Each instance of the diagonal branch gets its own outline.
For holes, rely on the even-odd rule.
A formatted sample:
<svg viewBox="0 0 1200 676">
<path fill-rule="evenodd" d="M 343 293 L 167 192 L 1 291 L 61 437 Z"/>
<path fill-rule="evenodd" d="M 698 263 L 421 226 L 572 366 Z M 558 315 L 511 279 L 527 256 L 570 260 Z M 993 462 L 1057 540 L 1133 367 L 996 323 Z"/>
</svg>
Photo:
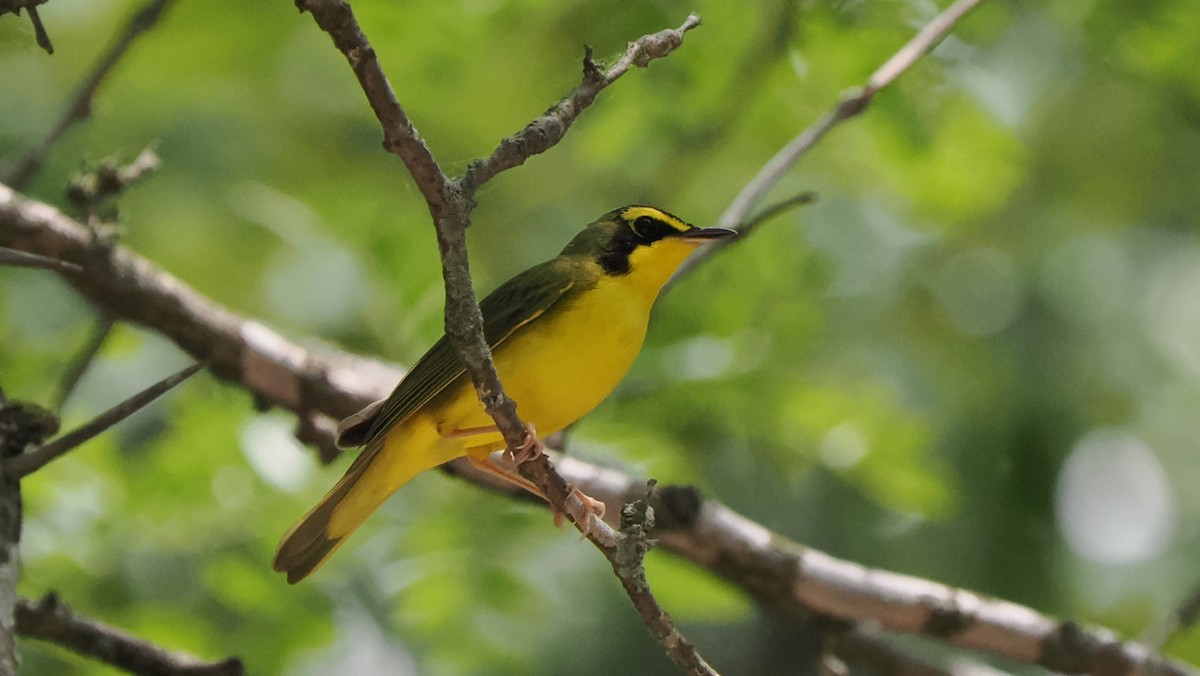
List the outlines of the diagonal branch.
<svg viewBox="0 0 1200 676">
<path fill-rule="evenodd" d="M 1075 673 L 1104 663 L 1108 673 L 1186 673 L 1185 669 L 1154 656 L 1135 644 L 1122 643 L 1104 633 L 1054 621 L 1027 608 L 990 600 L 929 582 L 868 569 L 790 543 L 712 501 L 668 499 L 664 496 L 689 495 L 695 491 L 664 489 L 660 501 L 674 528 L 661 533 L 666 547 L 737 583 L 767 604 L 799 612 L 815 611 L 853 622 L 869 621 L 894 631 L 922 632 L 950 644 L 989 651 Z M 0 243 L 85 263 L 84 276 L 99 286 L 73 280 L 79 290 L 106 307 L 117 306 L 193 351 L 217 356 L 213 368 L 223 377 L 234 378 L 268 401 L 284 403 L 303 416 L 318 410 L 339 418 L 355 405 L 347 399 L 362 395 L 362 402 L 386 393 L 394 377 L 373 391 L 357 377 L 355 360 L 310 354 L 257 325 L 227 312 L 121 247 L 107 253 L 94 251 L 73 229 L 83 227 L 52 209 L 0 188 Z M 562 476 L 615 506 L 635 499 L 645 490 L 637 480 L 562 457 L 556 461 Z M 314 395 L 335 396 L 340 391 L 346 398 L 316 402 Z M 439 228 L 450 219 L 437 220 Z"/>
<path fill-rule="evenodd" d="M 803 156 L 837 125 L 858 115 L 866 109 L 876 94 L 888 86 L 945 38 L 955 24 L 983 0 L 957 0 L 922 29 L 872 74 L 863 87 L 848 92 L 827 112 L 776 153 L 740 191 L 717 220 L 715 226 L 734 229 L 745 234 L 763 219 L 753 219 L 753 224 L 749 223 L 751 213 L 770 191 Z M 713 243 L 691 257 L 676 274 L 682 275 L 705 259 L 719 252 L 739 237 Z"/>
<path fill-rule="evenodd" d="M 0 247 L 0 266 L 36 268 L 42 268 L 67 273 L 75 273 L 80 271 L 80 266 L 54 258 L 43 256 L 5 247 Z"/>
<path fill-rule="evenodd" d="M 542 152 L 557 143 L 580 111 L 605 87 L 634 65 L 645 66 L 652 60 L 668 54 L 682 42 L 683 31 L 699 24 L 699 18 L 692 14 L 679 31 L 665 31 L 636 40 L 616 63 L 603 74 L 590 58 L 585 59 L 584 83 L 554 109 L 511 139 L 507 139 L 489 160 L 473 163 L 474 172 L 469 180 L 450 181 L 444 174 L 397 99 L 351 9 L 344 0 L 296 0 L 300 10 L 311 12 L 319 27 L 326 31 L 351 65 L 384 131 L 384 147 L 401 157 L 426 200 L 433 217 L 445 285 L 445 332 L 472 380 L 481 404 L 496 424 L 509 448 L 541 447 L 530 429 L 518 418 L 516 403 L 505 394 L 483 333 L 483 322 L 471 279 L 466 240 L 476 189 L 498 172 L 521 164 L 531 153 Z M 611 561 L 620 576 L 616 562 L 618 535 L 589 511 L 554 468 L 546 454 L 539 452 L 533 460 L 521 464 L 520 471 L 546 495 L 556 513 L 569 513 L 578 529 Z M 643 612 L 643 618 L 666 647 L 669 655 L 692 674 L 713 673 L 707 665 L 671 626 L 670 632 L 658 632 L 655 627 L 670 620 L 662 613 Z M 621 578 L 639 612 L 656 605 L 647 585 L 629 584 Z M 537 131 L 557 121 L 556 131 Z"/>
<path fill-rule="evenodd" d="M 682 45 L 686 32 L 700 25 L 700 17 L 693 13 L 677 29 L 668 29 L 644 36 L 630 43 L 625 51 L 612 66 L 603 71 L 592 59 L 592 50 L 587 47 L 584 59 L 582 81 L 573 91 L 515 134 L 504 139 L 488 158 L 472 161 L 459 181 L 460 188 L 468 195 L 473 195 L 477 189 L 503 171 L 519 166 L 532 156 L 546 151 L 558 143 L 581 113 L 589 106 L 602 91 L 627 72 L 632 66 L 647 67 L 653 60 L 665 57 Z"/>
<path fill-rule="evenodd" d="M 1187 674 L 1189 669 L 1158 656 L 1139 644 L 1120 641 L 1110 633 L 1055 620 L 1034 610 L 921 579 L 863 567 L 796 544 L 716 502 L 703 499 L 693 488 L 665 486 L 658 489 L 653 504 L 660 529 L 655 533 L 664 548 L 732 582 L 764 604 L 790 616 L 814 611 L 850 622 L 872 624 L 893 632 L 916 633 L 946 644 L 1048 666 L 1065 673 L 1083 673 L 1103 663 L 1110 674 Z M 310 352 L 256 323 L 230 313 L 143 258 L 118 245 L 99 258 L 89 249 L 87 228 L 46 204 L 23 198 L 0 185 L 0 245 L 87 263 L 78 280 L 68 278 L 82 294 L 121 319 L 137 322 L 170 338 L 196 358 L 210 362 L 212 372 L 243 387 L 265 402 L 281 405 L 300 416 L 318 413 L 338 419 L 387 394 L 398 378 L 397 370 L 347 354 Z M 598 467 L 570 457 L 554 457 L 560 477 L 605 503 L 612 514 L 644 495 L 646 482 L 616 470 Z M 474 483 L 496 491 L 496 485 L 461 461 L 446 468 Z"/>
<path fill-rule="evenodd" d="M 81 655 L 93 658 L 133 674 L 155 674 L 165 676 L 240 676 L 245 672 L 241 661 L 234 656 L 218 662 L 208 663 L 189 655 L 169 652 L 158 646 L 101 623 L 81 617 L 60 601 L 56 594 L 50 593 L 36 603 L 21 598 L 16 605 L 16 627 L 18 634 L 24 637 L 52 642 Z"/>
<path fill-rule="evenodd" d="M 7 472 L 13 477 L 19 479 L 25 477 L 98 435 L 133 414 L 193 375 L 205 366 L 201 363 L 195 363 L 137 393 L 120 403 L 97 416 L 82 426 L 49 442 L 30 452 L 10 458 L 6 463 Z"/>
<path fill-rule="evenodd" d="M 19 190 L 23 189 L 42 167 L 46 158 L 59 139 L 74 125 L 86 119 L 91 114 L 92 100 L 104 80 L 138 37 L 154 26 L 170 0 L 151 0 L 148 4 L 132 16 L 121 33 L 99 60 L 78 88 L 66 110 L 42 142 L 28 152 L 5 177 L 3 182 Z M 40 25 L 32 6 L 28 8 L 36 26 Z"/>
<path fill-rule="evenodd" d="M 299 10 L 310 12 L 320 28 L 329 34 L 352 68 L 384 132 L 384 147 L 401 158 L 426 200 L 433 218 L 442 265 L 446 296 L 445 313 L 445 331 L 470 374 L 485 410 L 493 417 L 511 448 L 521 446 L 525 440 L 525 425 L 516 417 L 516 405 L 504 392 L 483 335 L 482 318 L 471 281 L 465 234 L 474 204 L 458 190 L 441 169 L 399 102 L 351 8 L 345 0 L 295 0 Z"/>
</svg>

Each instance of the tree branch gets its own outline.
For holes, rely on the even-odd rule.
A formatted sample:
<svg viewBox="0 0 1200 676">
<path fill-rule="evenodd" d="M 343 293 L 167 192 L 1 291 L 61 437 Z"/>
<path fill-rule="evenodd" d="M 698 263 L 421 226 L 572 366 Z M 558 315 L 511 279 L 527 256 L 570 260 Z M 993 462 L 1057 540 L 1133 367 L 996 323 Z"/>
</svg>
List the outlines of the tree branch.
<svg viewBox="0 0 1200 676">
<path fill-rule="evenodd" d="M 19 600 L 16 610 L 16 629 L 22 637 L 52 642 L 81 655 L 99 660 L 117 668 L 136 674 L 152 674 L 160 676 L 240 676 L 245 672 L 241 661 L 234 657 L 213 663 L 207 663 L 192 656 L 168 651 L 148 642 L 101 623 L 78 616 L 59 600 L 56 594 L 50 593 L 37 603 L 24 599 Z"/>
<path fill-rule="evenodd" d="M 68 129 L 87 118 L 91 112 L 92 100 L 104 80 L 138 37 L 155 25 L 170 0 L 152 0 L 132 16 L 122 31 L 79 86 L 63 115 L 41 143 L 28 152 L 5 177 L 4 182 L 18 190 L 22 190 L 41 168 L 53 147 Z M 41 26 L 31 5 L 28 10 L 36 26 Z M 47 39 L 43 47 L 52 52 Z M 39 35 L 39 44 L 42 44 L 43 31 Z"/>
<path fill-rule="evenodd" d="M 852 623 L 872 623 L 893 632 L 916 633 L 950 645 L 1001 655 L 1017 661 L 1039 664 L 1067 673 L 1083 673 L 1104 663 L 1104 674 L 1187 674 L 1190 670 L 1154 654 L 1137 644 L 1119 641 L 1109 633 L 1055 620 L 1028 608 L 916 578 L 863 567 L 796 544 L 687 487 L 664 486 L 655 491 L 654 507 L 661 546 L 736 584 L 764 604 L 787 615 L 815 612 Z M 172 339 L 199 360 L 211 362 L 210 370 L 250 391 L 265 402 L 281 405 L 299 416 L 320 414 L 337 419 L 389 393 L 400 373 L 383 365 L 340 353 L 311 353 L 257 324 L 232 314 L 120 245 L 96 255 L 88 249 L 86 228 L 46 204 L 23 198 L 0 185 L 0 245 L 88 263 L 77 277 L 65 277 L 84 294 L 119 318 L 138 322 Z M 553 458 L 560 477 L 606 503 L 611 514 L 619 514 L 621 506 L 644 496 L 645 482 L 615 470 L 598 467 L 570 457 Z M 495 484 L 470 469 L 467 462 L 455 462 L 447 470 L 495 491 Z"/>
<path fill-rule="evenodd" d="M 465 178 L 453 181 L 446 177 L 397 99 L 351 9 L 344 0 L 296 0 L 297 7 L 310 13 L 347 59 L 384 130 L 384 147 L 400 157 L 422 192 L 433 216 L 445 285 L 445 332 L 470 376 L 481 404 L 496 424 L 509 448 L 519 448 L 531 443 L 541 451 L 541 443 L 518 417 L 516 403 L 506 395 L 484 336 L 482 318 L 471 279 L 466 239 L 477 188 L 502 170 L 521 164 L 531 154 L 544 151 L 559 141 L 569 125 L 603 88 L 634 65 L 645 66 L 652 60 L 668 54 L 682 42 L 683 32 L 700 22 L 693 14 L 678 31 L 665 31 L 636 40 L 614 66 L 603 74 L 588 57 L 585 61 L 584 83 L 550 112 L 502 144 L 489 160 L 471 163 L 475 171 Z M 518 468 L 546 495 L 555 513 L 568 513 L 577 527 L 610 560 L 621 577 L 616 561 L 618 535 L 589 511 L 554 468 L 544 451 Z M 666 615 L 642 613 L 650 628 L 666 647 L 669 655 L 692 674 L 713 673 L 672 626 L 665 636 L 658 629 Z M 646 599 L 657 606 L 644 583 L 640 585 L 622 578 L 622 582 L 639 612 L 647 606 Z"/>
<path fill-rule="evenodd" d="M 659 532 L 667 548 L 735 582 L 768 605 L 798 612 L 814 611 L 851 622 L 871 621 L 894 631 L 923 633 L 950 644 L 984 650 L 1070 672 L 1090 669 L 1103 662 L 1105 673 L 1186 673 L 1185 669 L 1099 631 L 1086 631 L 1071 623 L 1059 623 L 1032 610 L 914 578 L 867 569 L 791 543 L 714 502 L 701 500 L 694 490 L 668 487 L 660 490 L 655 508 L 661 522 L 671 526 Z M 122 247 L 100 252 L 88 244 L 85 228 L 50 207 L 23 198 L 0 185 L 0 244 L 84 265 L 79 280 L 69 280 L 80 292 L 115 314 L 142 323 L 170 337 L 199 358 L 212 359 L 217 374 L 236 381 L 269 402 L 282 404 L 303 417 L 318 412 L 337 418 L 388 391 L 396 378 L 390 373 L 373 385 L 363 378 L 364 362 L 348 356 L 311 354 L 254 323 L 227 312 Z M 631 477 L 566 458 L 556 460 L 561 475 L 613 507 L 635 499 L 644 488 Z M 361 63 L 375 63 L 368 44 L 365 51 L 346 55 L 357 75 Z M 883 87 L 900 71 L 890 66 L 879 70 Z M 347 6 L 341 2 L 299 2 L 303 6 Z M 439 220 L 435 211 L 435 223 L 443 224 L 462 216 Z M 375 85 L 388 83 L 359 75 Z M 411 139 L 396 142 L 411 149 Z"/>
<path fill-rule="evenodd" d="M 139 392 L 97 416 L 82 426 L 30 452 L 10 458 L 5 463 L 5 469 L 7 473 L 18 480 L 36 471 L 133 414 L 193 375 L 205 366 L 201 363 L 195 363 Z"/>
<path fill-rule="evenodd" d="M 67 273 L 73 273 L 81 271 L 79 266 L 53 258 L 37 255 L 14 249 L 0 247 L 0 266 L 36 268 L 42 268 Z"/>
<path fill-rule="evenodd" d="M 713 675 L 717 673 L 698 653 L 693 646 L 678 630 L 669 614 L 663 610 L 652 593 L 644 570 L 644 558 L 654 544 L 649 535 L 655 524 L 654 511 L 650 504 L 655 481 L 649 480 L 643 498 L 625 504 L 621 511 L 621 539 L 610 556 L 606 554 L 625 590 L 645 623 L 652 633 L 666 648 L 669 656 L 687 673 L 699 676 Z"/>
<path fill-rule="evenodd" d="M 964 15 L 983 0 L 958 0 L 931 21 L 872 74 L 862 88 L 849 91 L 827 112 L 776 153 L 740 191 L 717 220 L 716 226 L 734 229 L 746 234 L 765 219 L 751 219 L 749 215 L 777 183 L 803 156 L 837 125 L 862 113 L 877 93 L 885 88 L 939 43 Z M 734 241 L 744 239 L 740 237 L 715 242 L 693 255 L 676 274 L 682 275 L 707 258 L 716 254 Z"/>
<path fill-rule="evenodd" d="M 342 353 L 322 354 L 304 349 L 259 323 L 237 316 L 195 291 L 190 286 L 122 246 L 97 246 L 89 228 L 47 204 L 28 199 L 0 184 L 0 245 L 69 263 L 81 270 L 78 274 L 63 276 L 81 295 L 116 317 L 149 327 L 173 341 L 199 361 L 205 361 L 217 376 L 243 384 L 264 406 L 277 405 L 301 415 L 314 410 L 335 418 L 345 417 L 390 390 L 402 373 L 384 363 Z"/>
<path fill-rule="evenodd" d="M 18 479 L 5 472 L 0 472 L 0 674 L 7 676 L 16 675 L 19 664 L 15 632 L 17 596 L 16 588 L 19 576 L 19 546 L 22 528 L 22 506 L 21 487 Z M 18 401 L 8 401 L 0 391 L 0 461 L 21 454 L 30 445 L 39 444 L 42 440 L 58 432 L 59 420 L 54 414 L 36 405 Z"/>
<path fill-rule="evenodd" d="M 682 45 L 686 32 L 700 25 L 700 17 L 693 12 L 678 29 L 668 29 L 642 37 L 630 43 L 625 51 L 611 67 L 604 71 L 592 60 L 592 49 L 586 48 L 584 60 L 582 81 L 573 91 L 515 134 L 504 139 L 488 158 L 472 161 L 459 181 L 459 186 L 466 195 L 473 195 L 477 189 L 503 171 L 519 166 L 532 156 L 546 151 L 558 143 L 581 113 L 591 104 L 600 93 L 634 66 L 646 68 L 653 60 L 665 57 Z"/>
</svg>

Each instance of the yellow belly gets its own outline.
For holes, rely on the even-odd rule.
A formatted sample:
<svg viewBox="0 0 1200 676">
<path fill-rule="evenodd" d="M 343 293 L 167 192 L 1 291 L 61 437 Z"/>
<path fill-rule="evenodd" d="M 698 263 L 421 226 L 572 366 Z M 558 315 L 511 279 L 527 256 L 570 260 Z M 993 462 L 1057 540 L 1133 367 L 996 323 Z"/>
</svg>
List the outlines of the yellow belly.
<svg viewBox="0 0 1200 676">
<path fill-rule="evenodd" d="M 520 418 L 534 425 L 541 437 L 559 431 L 596 407 L 621 381 L 640 350 L 645 334 L 653 296 L 625 278 L 603 278 L 590 290 L 521 327 L 494 349 L 494 360 L 507 394 L 517 402 Z M 504 448 L 505 443 L 479 401 L 468 376 L 463 375 L 415 413 L 392 427 L 371 466 L 357 478 L 344 477 L 354 484 L 333 509 L 325 532 L 336 539 L 349 535 L 389 494 L 421 472 L 464 455 L 480 456 Z M 329 496 L 340 495 L 336 486 Z"/>
<path fill-rule="evenodd" d="M 535 426 L 541 436 L 559 431 L 591 411 L 617 386 L 632 364 L 644 340 L 650 308 L 646 298 L 618 279 L 601 279 L 596 286 L 561 308 L 555 308 L 528 324 L 503 341 L 494 352 L 494 360 L 507 394 L 517 403 L 519 417 Z M 498 432 L 455 438 L 455 431 L 494 425 L 478 400 L 468 377 L 463 376 L 417 415 L 434 424 L 445 441 L 439 450 L 456 457 L 467 452 L 484 453 L 504 447 Z M 402 434 L 407 425 L 401 424 L 396 431 Z"/>
</svg>

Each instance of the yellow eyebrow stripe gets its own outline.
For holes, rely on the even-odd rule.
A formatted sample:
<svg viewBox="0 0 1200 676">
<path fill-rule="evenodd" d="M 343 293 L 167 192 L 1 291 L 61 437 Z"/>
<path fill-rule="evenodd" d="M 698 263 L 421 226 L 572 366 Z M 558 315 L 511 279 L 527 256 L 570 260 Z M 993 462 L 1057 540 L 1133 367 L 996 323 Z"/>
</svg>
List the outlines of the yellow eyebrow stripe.
<svg viewBox="0 0 1200 676">
<path fill-rule="evenodd" d="M 652 207 L 640 206 L 631 206 L 624 210 L 621 215 L 627 222 L 631 222 L 642 216 L 647 216 L 656 220 L 664 222 L 680 232 L 686 232 L 692 229 L 692 226 L 678 218 L 666 212 Z"/>
</svg>

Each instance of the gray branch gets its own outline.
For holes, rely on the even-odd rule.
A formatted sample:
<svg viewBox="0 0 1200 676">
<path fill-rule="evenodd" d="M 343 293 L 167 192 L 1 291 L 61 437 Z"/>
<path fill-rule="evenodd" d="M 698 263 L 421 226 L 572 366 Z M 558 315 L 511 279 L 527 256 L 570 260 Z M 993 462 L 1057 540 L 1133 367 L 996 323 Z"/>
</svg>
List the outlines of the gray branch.
<svg viewBox="0 0 1200 676">
<path fill-rule="evenodd" d="M 714 501 L 703 499 L 694 489 L 666 486 L 656 490 L 655 513 L 659 528 L 654 534 L 664 548 L 736 584 L 764 604 L 791 616 L 814 612 L 851 623 L 875 625 L 893 632 L 920 634 L 946 644 L 990 653 L 1068 673 L 1179 675 L 1192 673 L 1189 668 L 1161 657 L 1138 643 L 1120 641 L 1110 632 L 1053 619 L 1029 608 L 913 577 L 864 567 L 794 543 Z M 84 295 L 120 319 L 137 322 L 170 338 L 198 360 L 207 361 L 212 372 L 254 393 L 260 399 L 304 416 L 342 417 L 387 394 L 400 375 L 394 368 L 345 354 L 311 352 L 256 323 L 231 313 L 121 245 L 99 252 L 90 250 L 87 228 L 48 205 L 24 197 L 0 185 L 0 245 L 81 264 L 81 274 L 65 278 Z M 573 458 L 556 456 L 554 461 L 560 477 L 606 503 L 610 515 L 645 494 L 645 481 L 615 470 L 598 467 Z M 484 487 L 526 499 L 472 470 L 467 462 L 454 462 L 446 469 Z"/>
<path fill-rule="evenodd" d="M 19 600 L 16 609 L 16 631 L 23 637 L 52 642 L 78 654 L 98 660 L 130 673 L 159 676 L 242 676 L 244 669 L 240 660 L 231 657 L 217 662 L 209 663 L 189 655 L 167 651 L 155 645 L 99 622 L 81 617 L 61 602 L 52 592 L 36 603 L 23 599 Z"/>
</svg>

